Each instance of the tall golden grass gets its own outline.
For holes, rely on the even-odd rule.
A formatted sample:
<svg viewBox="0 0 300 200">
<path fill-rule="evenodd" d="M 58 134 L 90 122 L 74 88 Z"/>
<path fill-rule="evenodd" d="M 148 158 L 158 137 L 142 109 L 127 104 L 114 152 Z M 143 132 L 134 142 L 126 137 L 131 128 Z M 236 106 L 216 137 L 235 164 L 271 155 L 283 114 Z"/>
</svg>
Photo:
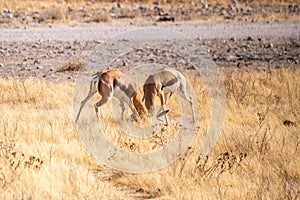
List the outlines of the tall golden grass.
<svg viewBox="0 0 300 200">
<path fill-rule="evenodd" d="M 105 182 L 99 182 L 90 169 L 98 168 L 98 164 L 91 158 L 80 143 L 70 116 L 72 103 L 73 84 L 67 83 L 53 83 L 42 81 L 30 78 L 22 80 L 14 80 L 0 79 L 0 86 L 1 90 L 0 99 L 0 145 L 0 199 L 13 199 L 28 198 L 39 199 L 43 198 L 50 199 L 74 199 L 92 198 L 99 199 L 107 198 L 114 199 L 122 194 Z"/>
<path fill-rule="evenodd" d="M 300 194 L 299 146 L 300 142 L 299 129 L 300 101 L 299 68 L 250 70 L 230 69 L 226 68 L 222 72 L 227 94 L 226 122 L 220 139 L 210 155 L 206 158 L 196 159 L 200 144 L 205 135 L 209 119 L 209 96 L 202 84 L 196 84 L 194 89 L 198 92 L 198 97 L 201 108 L 201 117 L 199 135 L 193 146 L 181 158 L 168 168 L 157 173 L 140 175 L 124 174 L 114 180 L 119 184 L 131 188 L 142 188 L 143 194 L 148 197 L 157 196 L 174 199 L 275 199 L 298 199 Z"/>
<path fill-rule="evenodd" d="M 54 83 L 31 78 L 18 80 L 0 79 L 0 199 L 18 199 L 23 198 L 44 199 L 118 199 L 139 198 L 174 199 L 298 199 L 300 195 L 300 157 L 299 153 L 300 135 L 299 129 L 300 117 L 300 68 L 290 68 L 274 69 L 237 69 L 225 68 L 221 70 L 223 79 L 227 93 L 227 103 L 225 123 L 221 137 L 212 152 L 206 157 L 198 159 L 198 153 L 210 120 L 210 102 L 208 90 L 201 78 L 188 77 L 189 81 L 197 92 L 198 100 L 201 110 L 198 135 L 191 148 L 174 163 L 168 167 L 155 173 L 143 174 L 132 174 L 109 169 L 96 162 L 92 155 L 87 152 L 81 143 L 72 121 L 72 97 L 74 84 L 66 82 L 60 83 Z M 118 142 L 120 146 L 129 151 L 136 152 L 125 139 Z M 109 117 L 109 106 L 102 108 L 107 110 L 102 117 Z M 168 105 L 176 104 L 175 100 Z M 108 129 L 116 129 L 107 125 Z"/>
</svg>

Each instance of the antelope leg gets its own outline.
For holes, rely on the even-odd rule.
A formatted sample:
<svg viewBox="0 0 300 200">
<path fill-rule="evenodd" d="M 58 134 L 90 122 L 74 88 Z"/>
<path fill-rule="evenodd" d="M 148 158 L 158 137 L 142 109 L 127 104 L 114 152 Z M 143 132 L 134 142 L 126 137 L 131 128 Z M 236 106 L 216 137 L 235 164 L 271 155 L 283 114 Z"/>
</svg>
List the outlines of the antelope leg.
<svg viewBox="0 0 300 200">
<path fill-rule="evenodd" d="M 82 109 L 90 98 L 97 92 L 89 92 L 88 96 L 82 101 L 77 115 L 75 122 L 77 123 L 78 120 Z"/>
<path fill-rule="evenodd" d="M 188 94 L 186 90 L 186 89 L 182 90 L 179 90 L 179 93 L 181 96 L 182 97 L 187 101 L 189 102 L 192 110 L 193 120 L 194 121 L 195 121 L 195 117 L 193 108 L 193 104 L 192 99 Z"/>
<path fill-rule="evenodd" d="M 121 119 L 124 120 L 124 119 L 125 105 L 123 101 L 120 99 L 119 98 L 120 104 L 120 105 L 122 109 Z"/>
<path fill-rule="evenodd" d="M 159 93 L 160 100 L 161 102 L 161 106 L 163 110 L 163 113 L 165 113 L 164 116 L 165 116 L 166 124 L 169 125 L 169 121 L 167 113 L 169 112 L 165 109 L 165 99 L 164 92 L 161 90 Z"/>
<path fill-rule="evenodd" d="M 94 105 L 95 107 L 97 117 L 98 115 L 98 110 L 99 108 L 110 100 L 111 100 L 112 97 L 110 96 L 106 96 L 108 97 L 101 97 L 103 98 Z"/>
<path fill-rule="evenodd" d="M 134 116 L 134 117 L 138 118 L 139 116 L 138 112 L 137 111 L 133 105 L 132 101 L 130 97 L 127 96 L 123 98 L 123 101 L 127 103 L 131 110 Z"/>
</svg>

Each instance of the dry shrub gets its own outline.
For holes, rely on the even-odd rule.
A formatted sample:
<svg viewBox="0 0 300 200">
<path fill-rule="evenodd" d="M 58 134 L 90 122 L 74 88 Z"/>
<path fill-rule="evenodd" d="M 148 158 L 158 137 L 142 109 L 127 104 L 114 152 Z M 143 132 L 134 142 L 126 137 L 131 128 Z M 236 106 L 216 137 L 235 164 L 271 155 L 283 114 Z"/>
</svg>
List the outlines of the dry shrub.
<svg viewBox="0 0 300 200">
<path fill-rule="evenodd" d="M 0 20 L 0 24 L 7 24 L 11 22 L 10 19 L 6 18 L 2 18 L 1 16 Z"/>
<path fill-rule="evenodd" d="M 51 8 L 49 8 L 45 10 L 41 13 L 41 15 L 39 19 L 39 21 L 65 21 L 66 19 L 66 14 L 63 8 L 55 7 Z"/>
<path fill-rule="evenodd" d="M 17 181 L 18 177 L 27 169 L 28 170 L 32 170 L 39 171 L 42 166 L 43 162 L 41 159 L 34 156 L 29 156 L 17 149 L 16 149 L 14 141 L 1 141 L 0 139 L 0 159 L 1 163 L 0 180 L 0 191 L 5 189 L 13 184 L 14 181 Z"/>
<path fill-rule="evenodd" d="M 84 20 L 89 23 L 92 22 L 100 23 L 101 22 L 111 22 L 112 20 L 112 19 L 109 13 L 105 12 L 101 13 L 100 13 L 93 15 L 90 19 Z"/>
<path fill-rule="evenodd" d="M 66 64 L 56 71 L 57 72 L 77 72 L 85 66 L 86 66 L 86 62 L 83 60 L 79 59 L 75 59 Z"/>
<path fill-rule="evenodd" d="M 123 8 L 119 10 L 118 14 L 117 14 L 119 18 L 134 18 L 136 17 L 136 13 L 132 12 L 131 10 L 126 8 Z"/>
</svg>

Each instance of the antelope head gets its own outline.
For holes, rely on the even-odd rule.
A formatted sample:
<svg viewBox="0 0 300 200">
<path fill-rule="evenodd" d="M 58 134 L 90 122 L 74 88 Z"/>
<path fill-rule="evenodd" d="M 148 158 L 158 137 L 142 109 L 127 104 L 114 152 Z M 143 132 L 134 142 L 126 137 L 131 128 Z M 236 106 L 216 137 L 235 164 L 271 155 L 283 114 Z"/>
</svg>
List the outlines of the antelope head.
<svg viewBox="0 0 300 200">
<path fill-rule="evenodd" d="M 151 116 L 153 116 L 154 112 L 154 107 L 155 97 L 157 96 L 157 92 L 155 86 L 155 84 L 146 84 L 143 86 L 144 98 L 143 96 L 143 101 L 145 101 L 145 105 L 148 111 L 148 114 Z"/>
</svg>

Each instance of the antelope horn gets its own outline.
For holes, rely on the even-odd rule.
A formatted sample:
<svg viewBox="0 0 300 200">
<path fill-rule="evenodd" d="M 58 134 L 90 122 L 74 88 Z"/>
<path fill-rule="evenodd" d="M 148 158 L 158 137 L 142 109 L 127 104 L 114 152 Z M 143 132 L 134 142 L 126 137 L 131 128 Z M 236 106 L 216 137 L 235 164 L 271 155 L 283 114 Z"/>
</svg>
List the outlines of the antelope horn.
<svg viewBox="0 0 300 200">
<path fill-rule="evenodd" d="M 163 117 L 162 116 L 167 114 L 169 111 L 170 110 L 167 110 L 163 111 L 157 115 L 157 118 Z"/>
</svg>

